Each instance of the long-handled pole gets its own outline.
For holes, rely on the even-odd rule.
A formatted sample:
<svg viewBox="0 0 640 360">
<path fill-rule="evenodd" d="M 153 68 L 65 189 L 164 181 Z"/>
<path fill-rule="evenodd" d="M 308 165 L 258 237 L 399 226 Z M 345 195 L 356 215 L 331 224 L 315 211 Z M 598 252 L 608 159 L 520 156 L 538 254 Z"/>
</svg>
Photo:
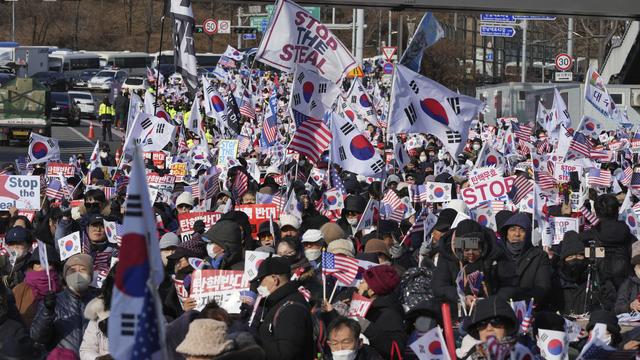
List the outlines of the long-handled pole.
<svg viewBox="0 0 640 360">
<path fill-rule="evenodd" d="M 164 31 L 164 27 L 166 12 L 165 12 L 161 18 L 161 26 L 160 39 L 158 55 L 156 61 L 156 89 L 154 101 L 154 116 L 156 113 L 158 102 L 158 95 L 160 87 L 159 80 L 160 82 L 160 75 L 161 54 L 163 41 Z M 166 11 L 166 5 L 164 10 Z M 174 58 L 175 60 L 175 53 Z"/>
</svg>

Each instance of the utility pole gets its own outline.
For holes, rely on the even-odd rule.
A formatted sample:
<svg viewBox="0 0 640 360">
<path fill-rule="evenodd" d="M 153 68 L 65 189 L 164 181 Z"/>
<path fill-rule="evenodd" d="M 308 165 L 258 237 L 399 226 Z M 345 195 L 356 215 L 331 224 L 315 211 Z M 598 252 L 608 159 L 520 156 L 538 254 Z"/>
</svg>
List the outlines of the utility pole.
<svg viewBox="0 0 640 360">
<path fill-rule="evenodd" d="M 364 15 L 364 9 L 360 8 L 356 10 L 356 47 L 355 51 L 356 59 L 362 66 L 363 60 L 364 36 L 364 22 L 365 24 Z"/>
<path fill-rule="evenodd" d="M 15 4 L 17 0 L 13 0 L 12 3 L 12 29 L 11 33 L 12 37 L 12 42 L 15 42 Z"/>
<path fill-rule="evenodd" d="M 403 52 L 403 36 L 404 18 L 402 14 L 400 12 L 399 16 L 399 20 L 398 37 L 398 44 L 397 49 L 398 59 L 400 59 L 401 55 Z"/>
<path fill-rule="evenodd" d="M 388 37 L 387 46 L 392 46 L 391 39 L 392 41 L 392 14 L 390 9 L 388 12 Z"/>
<path fill-rule="evenodd" d="M 572 17 L 568 19 L 568 23 L 567 42 L 567 53 L 572 59 L 573 57 L 573 53 L 574 25 L 574 20 Z"/>
<path fill-rule="evenodd" d="M 523 41 L 522 42 L 522 49 L 521 70 L 521 82 L 524 83 L 526 82 L 526 65 L 527 58 L 526 60 L 527 44 L 527 20 L 524 20 L 520 26 L 521 26 L 522 30 Z"/>
<path fill-rule="evenodd" d="M 237 12 L 238 22 L 238 26 L 242 26 L 242 7 L 238 7 Z M 238 33 L 240 34 L 237 34 L 237 49 L 240 49 L 242 46 L 242 34 Z"/>
</svg>

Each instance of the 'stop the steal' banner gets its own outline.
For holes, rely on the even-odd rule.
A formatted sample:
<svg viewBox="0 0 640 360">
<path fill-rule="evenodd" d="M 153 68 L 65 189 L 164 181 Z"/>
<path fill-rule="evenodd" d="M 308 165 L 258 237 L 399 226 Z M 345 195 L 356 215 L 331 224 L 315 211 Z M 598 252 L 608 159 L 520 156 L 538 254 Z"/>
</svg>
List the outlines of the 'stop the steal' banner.
<svg viewBox="0 0 640 360">
<path fill-rule="evenodd" d="M 38 210 L 40 209 L 40 176 L 17 176 L 0 176 L 0 210 L 7 210 L 12 207 L 15 207 L 19 209 Z"/>
<path fill-rule="evenodd" d="M 277 5 L 269 27 L 264 36 L 255 59 L 282 71 L 293 72 L 295 63 L 311 65 L 325 78 L 336 83 L 340 81 L 343 76 L 358 65 L 356 61 L 348 50 L 336 36 L 323 24 L 312 16 L 303 8 L 289 0 L 280 0 Z"/>
</svg>

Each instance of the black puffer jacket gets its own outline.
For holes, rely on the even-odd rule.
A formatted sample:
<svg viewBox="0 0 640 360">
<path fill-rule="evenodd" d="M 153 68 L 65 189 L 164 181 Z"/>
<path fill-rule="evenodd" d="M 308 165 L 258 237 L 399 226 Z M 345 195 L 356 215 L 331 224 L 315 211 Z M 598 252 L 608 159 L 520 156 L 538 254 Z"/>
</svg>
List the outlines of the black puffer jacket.
<svg viewBox="0 0 640 360">
<path fill-rule="evenodd" d="M 403 321 L 403 313 L 401 305 L 396 294 L 392 293 L 387 295 L 377 297 L 372 303 L 370 308 L 365 317 L 370 323 L 363 332 L 363 333 L 369 340 L 372 347 L 385 359 L 399 359 L 396 354 L 393 358 L 394 350 L 403 352 L 406 347 L 407 336 L 405 332 L 405 327 Z"/>
<path fill-rule="evenodd" d="M 70 289 L 66 288 L 56 295 L 56 304 L 55 309 L 51 311 L 44 307 L 43 301 L 39 306 L 37 313 L 31 325 L 31 336 L 33 340 L 45 346 L 48 350 L 58 347 L 72 350 L 78 355 L 84 332 L 89 321 L 83 316 L 86 305 L 93 299 L 94 295 L 90 293 L 82 297 L 78 297 L 71 293 Z"/>
<path fill-rule="evenodd" d="M 522 227 L 527 233 L 527 237 L 524 241 L 524 245 L 519 256 L 516 256 L 510 253 L 505 242 L 499 243 L 504 255 L 498 262 L 500 287 L 497 294 L 506 300 L 529 300 L 533 297 L 536 304 L 544 304 L 547 295 L 551 288 L 551 265 L 547 254 L 539 247 L 532 245 L 530 237 L 531 229 L 531 220 L 526 214 L 516 214 L 509 219 L 502 228 L 504 234 L 503 238 L 506 239 L 506 232 L 508 227 L 516 225 Z"/>
<path fill-rule="evenodd" d="M 624 313 L 631 312 L 630 305 L 640 294 L 640 279 L 636 275 L 632 275 L 627 278 L 622 284 L 618 290 L 615 305 L 615 313 L 618 314 Z"/>
<path fill-rule="evenodd" d="M 441 301 L 456 304 L 459 302 L 456 284 L 456 278 L 460 271 L 460 266 L 461 262 L 453 252 L 451 243 L 454 230 L 450 230 L 440 239 L 439 243 L 440 247 L 438 263 L 433 275 L 432 287 L 434 296 Z M 482 232 L 484 236 L 483 248 L 481 258 L 472 264 L 464 264 L 466 267 L 466 275 L 479 270 L 484 274 L 484 281 L 490 294 L 494 293 L 499 285 L 496 265 L 503 255 L 496 246 L 496 239 L 493 231 L 483 227 Z M 465 295 L 472 295 L 471 289 L 467 286 L 465 290 Z M 485 297 L 488 294 L 480 294 Z"/>
<path fill-rule="evenodd" d="M 564 274 L 561 269 L 555 272 L 552 280 L 553 290 L 549 295 L 550 310 L 558 311 L 562 314 L 569 315 L 575 315 L 587 313 L 597 309 L 612 310 L 616 299 L 616 292 L 612 282 L 607 280 L 602 281 L 600 276 L 594 273 L 595 277 L 592 281 L 593 286 L 588 301 L 586 292 L 587 284 L 586 277 L 583 282 L 577 283 Z"/>
<path fill-rule="evenodd" d="M 400 285 L 400 300 L 403 306 L 410 310 L 421 302 L 429 300 L 433 298 L 432 282 L 433 276 L 433 268 L 417 267 L 409 269 L 402 275 Z"/>
<path fill-rule="evenodd" d="M 632 272 L 632 267 L 630 263 L 631 255 L 631 244 L 637 240 L 631 233 L 627 225 L 621 221 L 609 219 L 601 219 L 599 224 L 592 229 L 581 234 L 581 238 L 587 247 L 590 240 L 594 240 L 597 246 L 601 246 L 605 248 L 605 258 L 598 261 L 598 268 L 600 273 L 606 278 L 611 280 L 614 284 L 616 289 L 620 287 L 624 281 Z"/>
<path fill-rule="evenodd" d="M 295 283 L 289 282 L 276 290 L 265 299 L 258 331 L 258 339 L 265 351 L 267 360 L 309 360 L 315 358 L 315 346 L 313 338 L 313 327 L 310 310 L 304 297 L 298 291 Z"/>
</svg>

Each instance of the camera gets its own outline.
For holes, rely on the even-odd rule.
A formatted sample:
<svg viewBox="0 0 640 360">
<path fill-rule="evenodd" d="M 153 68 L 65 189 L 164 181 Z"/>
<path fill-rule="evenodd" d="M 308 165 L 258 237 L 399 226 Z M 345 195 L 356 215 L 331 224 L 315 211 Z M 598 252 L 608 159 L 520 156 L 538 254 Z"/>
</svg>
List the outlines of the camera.
<svg viewBox="0 0 640 360">
<path fill-rule="evenodd" d="M 591 258 L 591 252 L 593 248 L 594 253 L 594 257 L 597 259 L 604 258 L 605 256 L 605 248 L 603 247 L 586 247 L 585 250 L 584 255 L 585 253 L 585 258 Z"/>
</svg>

